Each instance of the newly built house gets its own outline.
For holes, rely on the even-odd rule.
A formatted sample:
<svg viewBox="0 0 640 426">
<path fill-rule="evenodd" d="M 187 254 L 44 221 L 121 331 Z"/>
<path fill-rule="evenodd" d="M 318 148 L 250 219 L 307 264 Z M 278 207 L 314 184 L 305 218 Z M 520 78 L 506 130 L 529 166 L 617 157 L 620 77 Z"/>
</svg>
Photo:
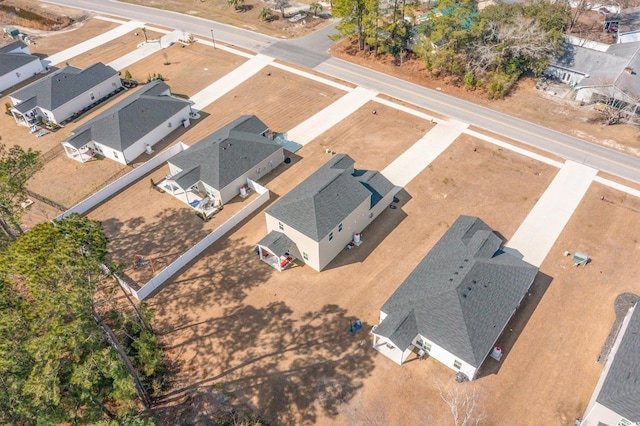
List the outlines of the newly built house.
<svg viewBox="0 0 640 426">
<path fill-rule="evenodd" d="M 9 95 L 12 105 L 10 111 L 17 123 L 28 126 L 44 121 L 59 124 L 71 117 L 74 113 L 78 113 L 97 103 L 117 91 L 122 87 L 118 71 L 101 63 L 97 63 L 85 69 L 68 66 L 28 85 L 21 89 Z"/>
<path fill-rule="evenodd" d="M 502 250 L 502 241 L 487 224 L 477 217 L 460 216 L 380 309 L 380 323 L 372 329 L 374 348 L 397 363 L 402 364 L 412 352 L 425 356 L 430 356 L 472 381 L 478 369 L 492 350 L 497 340 L 527 293 L 539 269 Z"/>
<path fill-rule="evenodd" d="M 226 203 L 247 189 L 247 179 L 257 181 L 284 161 L 284 154 L 282 146 L 273 141 L 268 135 L 269 127 L 254 115 L 244 115 L 204 138 L 192 146 L 168 160 L 171 175 L 158 185 L 175 196 L 184 196 L 185 201 L 195 208 L 199 203 L 213 201 L 218 205 Z"/>
<path fill-rule="evenodd" d="M 266 218 L 268 235 L 257 244 L 257 250 L 262 260 L 279 270 L 283 269 L 295 258 L 299 259 L 319 272 L 328 265 L 346 246 L 355 240 L 359 244 L 358 235 L 392 202 L 394 185 L 379 172 L 355 169 L 353 159 L 346 154 L 339 154 L 332 157 L 328 162 L 266 210 Z"/>
<path fill-rule="evenodd" d="M 582 421 L 580 426 L 628 426 L 640 424 L 640 311 L 636 304 L 628 312 L 620 328 L 618 336 L 606 361 L 605 366 Z"/>
<path fill-rule="evenodd" d="M 159 141 L 180 126 L 188 126 L 190 122 L 191 106 L 189 101 L 171 96 L 170 88 L 165 82 L 157 80 L 148 84 L 76 129 L 71 136 L 62 142 L 65 151 L 70 158 L 84 162 L 97 154 L 121 163 L 127 164 L 152 147 Z"/>
<path fill-rule="evenodd" d="M 30 54 L 28 46 L 20 41 L 16 41 L 0 48 L 0 93 L 36 75 L 44 70 L 39 57 Z"/>
</svg>

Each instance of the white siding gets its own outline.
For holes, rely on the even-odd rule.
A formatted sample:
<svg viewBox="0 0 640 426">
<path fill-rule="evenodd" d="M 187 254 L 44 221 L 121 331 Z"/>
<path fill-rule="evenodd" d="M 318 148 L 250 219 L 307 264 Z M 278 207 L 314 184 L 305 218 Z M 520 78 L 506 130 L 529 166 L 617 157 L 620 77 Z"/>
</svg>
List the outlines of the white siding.
<svg viewBox="0 0 640 426">
<path fill-rule="evenodd" d="M 120 77 L 117 74 L 90 89 L 73 99 L 52 111 L 53 115 L 52 118 L 54 122 L 59 123 L 70 117 L 74 113 L 79 111 L 91 105 L 92 103 L 97 102 L 103 97 L 117 90 L 121 86 Z M 91 94 L 93 94 L 93 99 L 91 99 Z"/>
<path fill-rule="evenodd" d="M 623 417 L 618 414 L 612 410 L 598 403 L 596 403 L 593 407 L 590 412 L 588 412 L 581 423 L 581 426 L 597 426 L 601 424 L 604 424 L 613 426 L 617 426 Z"/>
<path fill-rule="evenodd" d="M 190 106 L 185 104 L 185 107 L 173 116 L 163 123 L 148 133 L 125 150 L 122 157 L 127 164 L 134 160 L 146 150 L 146 144 L 148 144 L 152 147 L 162 139 L 175 130 L 182 126 L 182 121 L 189 118 Z"/>
<path fill-rule="evenodd" d="M 43 70 L 42 64 L 38 58 L 34 58 L 33 61 L 18 68 L 4 75 L 0 76 L 0 93 L 11 87 L 21 82 L 26 80 L 39 73 Z"/>
<path fill-rule="evenodd" d="M 263 176 L 270 172 L 281 163 L 284 161 L 284 153 L 282 147 L 268 157 L 260 162 L 260 163 L 243 174 L 225 187 L 220 189 L 222 203 L 225 204 L 239 194 L 240 190 L 240 187 L 247 184 L 247 179 L 257 181 Z"/>
<path fill-rule="evenodd" d="M 283 223 L 284 230 L 280 229 L 279 225 L 279 221 L 269 214 L 265 214 L 267 223 L 267 233 L 274 231 L 282 232 L 296 244 L 299 253 L 291 253 L 295 256 L 317 271 L 320 271 L 320 263 L 319 246 L 317 242 L 298 231 Z M 307 254 L 308 259 L 304 259 L 303 253 Z"/>
</svg>

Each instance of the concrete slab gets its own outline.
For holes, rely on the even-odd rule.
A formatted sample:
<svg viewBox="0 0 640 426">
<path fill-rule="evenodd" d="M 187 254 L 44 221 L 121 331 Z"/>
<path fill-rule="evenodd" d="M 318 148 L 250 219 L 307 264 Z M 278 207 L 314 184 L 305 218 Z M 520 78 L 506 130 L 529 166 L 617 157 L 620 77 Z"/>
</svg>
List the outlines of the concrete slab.
<svg viewBox="0 0 640 426">
<path fill-rule="evenodd" d="M 566 161 L 554 179 L 508 243 L 507 248 L 518 251 L 522 255 L 524 260 L 536 266 L 540 266 L 567 223 L 596 176 L 597 170 L 593 168 L 571 161 Z"/>
<path fill-rule="evenodd" d="M 395 193 L 405 186 L 413 179 L 444 151 L 448 148 L 455 139 L 467 128 L 467 124 L 456 121 L 442 121 L 432 129 L 382 171 L 382 174 L 386 177 L 396 186 Z"/>
<path fill-rule="evenodd" d="M 131 52 L 109 63 L 108 65 L 117 70 L 123 70 L 130 65 L 143 59 L 163 49 L 168 47 L 179 39 L 183 37 L 184 32 L 182 31 L 175 30 L 163 36 L 157 40 L 151 40 L 143 44 Z"/>
<path fill-rule="evenodd" d="M 372 99 L 377 96 L 378 93 L 359 87 L 354 89 L 324 109 L 295 127 L 287 133 L 287 139 L 303 145 L 305 145 L 329 129 L 360 108 Z"/>
<path fill-rule="evenodd" d="M 115 39 L 144 26 L 143 22 L 135 21 L 130 21 L 118 27 L 76 45 L 53 55 L 52 55 L 42 61 L 45 66 L 55 66 L 63 63 L 70 59 Z"/>
<path fill-rule="evenodd" d="M 262 69 L 267 65 L 273 61 L 273 58 L 264 55 L 258 54 L 228 74 L 194 95 L 191 100 L 194 104 L 192 109 L 201 110 L 229 92 Z"/>
</svg>

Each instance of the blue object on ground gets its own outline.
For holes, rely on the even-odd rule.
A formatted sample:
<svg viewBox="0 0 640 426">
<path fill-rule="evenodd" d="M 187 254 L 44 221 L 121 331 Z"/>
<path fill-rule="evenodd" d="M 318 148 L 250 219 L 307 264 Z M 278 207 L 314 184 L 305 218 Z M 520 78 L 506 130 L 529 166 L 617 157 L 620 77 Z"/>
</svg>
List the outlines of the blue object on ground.
<svg viewBox="0 0 640 426">
<path fill-rule="evenodd" d="M 195 200 L 189 203 L 193 208 L 199 207 L 197 206 L 200 204 L 200 200 Z"/>
</svg>

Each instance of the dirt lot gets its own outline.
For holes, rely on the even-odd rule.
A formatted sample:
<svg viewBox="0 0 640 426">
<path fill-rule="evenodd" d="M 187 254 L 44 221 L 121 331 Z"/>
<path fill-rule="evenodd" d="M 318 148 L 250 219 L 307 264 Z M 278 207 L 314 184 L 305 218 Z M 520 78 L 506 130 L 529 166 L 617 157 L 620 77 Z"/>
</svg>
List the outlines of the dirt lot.
<svg viewBox="0 0 640 426">
<path fill-rule="evenodd" d="M 135 50 L 137 45 L 144 41 L 142 34 L 135 35 L 135 30 L 125 35 L 112 40 L 102 45 L 81 54 L 66 61 L 70 65 L 80 68 L 84 68 L 97 62 L 101 62 L 107 64 L 114 60 L 119 58 Z M 164 34 L 147 29 L 147 34 L 148 40 L 156 40 Z"/>
<path fill-rule="evenodd" d="M 190 144 L 197 141 L 207 134 L 243 114 L 255 114 L 274 131 L 279 132 L 287 131 L 310 117 L 338 99 L 344 92 L 314 81 L 303 78 L 271 66 L 267 66 L 233 90 L 202 110 L 210 115 L 206 120 L 208 125 L 203 127 L 197 132 L 191 132 L 183 142 Z"/>
<path fill-rule="evenodd" d="M 614 321 L 613 303 L 617 295 L 625 292 L 640 293 L 640 284 L 634 279 L 640 272 L 640 267 L 635 260 L 639 247 L 637 235 L 629 231 L 640 226 L 640 201 L 594 182 L 540 269 L 553 280 L 513 350 L 506 358 L 498 375 L 488 377 L 480 383 L 487 396 L 486 403 L 490 423 L 500 423 L 499 419 L 518 418 L 521 424 L 567 425 L 583 414 L 603 367 L 595 362 Z M 584 268 L 574 268 L 570 258 L 563 257 L 564 250 L 586 252 L 593 260 Z M 534 297 L 539 297 L 538 290 L 534 288 Z"/>
<path fill-rule="evenodd" d="M 199 43 L 195 43 L 186 47 L 177 43 L 172 46 L 150 56 L 128 67 L 127 70 L 131 73 L 134 80 L 144 82 L 150 74 L 160 73 L 171 88 L 173 94 L 190 97 L 214 82 L 246 61 L 246 58 L 228 53 L 220 49 L 214 49 Z M 163 64 L 170 61 L 169 65 Z"/>
<path fill-rule="evenodd" d="M 185 3 L 181 0 L 126 0 L 130 3 L 159 8 L 200 17 L 282 38 L 289 38 L 300 37 L 328 24 L 330 20 L 309 16 L 306 20 L 293 23 L 287 19 L 294 13 L 292 9 L 287 9 L 283 20 L 279 11 L 274 11 L 274 20 L 267 22 L 259 19 L 260 11 L 266 7 L 274 7 L 274 2 L 267 2 L 260 0 L 246 0 L 242 11 L 237 11 L 222 0 L 216 0 Z M 310 0 L 303 0 L 299 2 L 290 2 L 302 6 L 313 2 Z M 324 4 L 325 12 L 328 8 L 328 4 Z"/>
<path fill-rule="evenodd" d="M 372 57 L 353 56 L 345 53 L 345 49 L 350 49 L 348 42 L 342 42 L 332 47 L 331 52 L 336 57 L 387 73 L 414 83 L 433 89 L 440 88 L 444 93 L 476 103 L 498 111 L 518 117 L 556 130 L 635 155 L 640 155 L 640 131 L 638 127 L 621 124 L 613 126 L 605 126 L 599 122 L 599 115 L 589 106 L 579 107 L 555 98 L 545 96 L 535 89 L 536 79 L 525 79 L 520 81 L 516 90 L 504 100 L 488 100 L 484 93 L 476 91 L 472 92 L 446 83 L 446 81 L 428 77 L 423 65 L 417 60 L 407 61 L 402 67 L 398 67 L 388 60 L 374 61 Z"/>
<path fill-rule="evenodd" d="M 102 221 L 105 232 L 109 239 L 110 260 L 117 262 L 124 262 L 130 265 L 134 255 L 139 254 L 153 257 L 157 260 L 156 271 L 160 270 L 166 266 L 256 197 L 255 193 L 245 199 L 236 197 L 208 222 L 204 222 L 195 215 L 190 207 L 168 193 L 160 193 L 150 187 L 150 178 L 159 183 L 170 173 L 166 163 L 109 200 L 96 208 L 87 215 L 91 219 Z M 125 272 L 136 281 L 143 283 L 153 277 L 150 270 L 128 268 Z"/>
<path fill-rule="evenodd" d="M 448 370 L 438 365 L 411 363 L 402 369 L 373 351 L 366 330 L 352 339 L 345 332 L 350 320 L 361 318 L 367 331 L 377 320 L 379 307 L 460 213 L 478 214 L 506 237 L 511 236 L 553 177 L 557 170 L 464 136 L 400 193 L 400 209 L 385 211 L 364 234 L 364 244 L 355 250 L 345 251 L 322 274 L 297 265 L 283 273 L 278 273 L 260 262 L 253 253 L 254 245 L 265 233 L 264 217 L 259 214 L 238 230 L 209 249 L 202 258 L 148 302 L 157 310 L 157 327 L 164 336 L 171 356 L 179 358 L 182 368 L 169 398 L 176 402 L 199 389 L 215 386 L 252 403 L 272 421 L 282 424 L 353 424 L 361 406 L 370 414 L 370 401 L 363 393 L 378 398 L 383 394 L 404 394 L 408 380 L 415 389 L 414 395 L 426 395 L 419 413 L 412 398 L 399 398 L 386 405 L 386 424 L 409 424 L 428 415 L 442 423 L 449 413 L 437 398 L 430 377 L 448 374 Z M 317 140 L 298 151 L 302 159 L 266 185 L 276 193 L 283 193 L 328 159 Z M 352 154 L 358 167 L 391 162 L 395 157 L 395 139 L 378 138 L 372 130 L 370 140 L 374 149 L 363 150 L 357 140 L 350 146 L 348 137 L 341 150 Z M 359 123 L 354 118 L 351 125 L 370 130 L 370 123 Z M 376 148 L 393 143 L 382 153 Z M 180 387 L 192 385 L 188 393 Z"/>
<path fill-rule="evenodd" d="M 86 40 L 90 39 L 98 35 L 106 32 L 118 26 L 118 24 L 98 19 L 89 19 L 69 29 L 53 33 L 42 33 L 33 36 L 36 42 L 35 46 L 30 46 L 31 53 L 47 56 L 57 53 Z"/>
</svg>

